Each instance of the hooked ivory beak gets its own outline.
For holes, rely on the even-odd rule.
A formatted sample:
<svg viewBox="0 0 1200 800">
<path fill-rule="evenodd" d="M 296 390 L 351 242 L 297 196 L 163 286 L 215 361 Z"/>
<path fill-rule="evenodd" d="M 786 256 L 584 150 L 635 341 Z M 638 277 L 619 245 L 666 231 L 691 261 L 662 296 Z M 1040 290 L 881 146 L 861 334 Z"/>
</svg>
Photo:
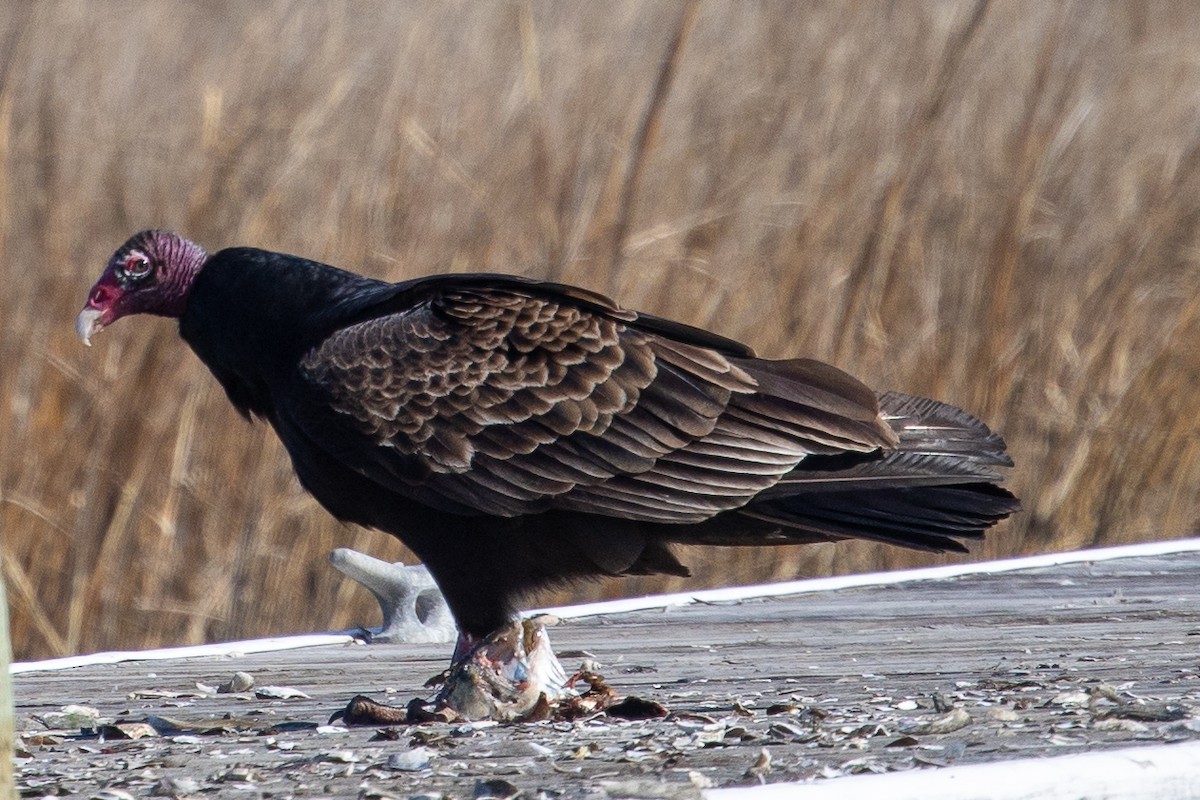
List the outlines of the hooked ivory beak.
<svg viewBox="0 0 1200 800">
<path fill-rule="evenodd" d="M 85 345 L 90 346 L 92 336 L 104 327 L 104 323 L 100 319 L 104 313 L 102 310 L 87 306 L 79 314 L 76 321 L 76 332 Z"/>
</svg>

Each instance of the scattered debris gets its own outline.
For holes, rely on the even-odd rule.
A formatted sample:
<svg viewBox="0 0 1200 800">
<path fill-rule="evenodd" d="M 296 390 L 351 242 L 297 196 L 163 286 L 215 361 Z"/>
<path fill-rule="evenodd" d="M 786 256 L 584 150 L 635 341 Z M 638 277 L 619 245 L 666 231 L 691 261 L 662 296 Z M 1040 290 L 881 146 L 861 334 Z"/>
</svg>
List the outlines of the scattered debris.
<svg viewBox="0 0 1200 800">
<path fill-rule="evenodd" d="M 58 711 L 47 712 L 41 715 L 34 715 L 34 719 L 50 730 L 83 730 L 96 728 L 100 721 L 100 712 L 92 706 L 72 704 L 63 707 Z"/>
<path fill-rule="evenodd" d="M 919 740 L 910 735 L 904 735 L 890 741 L 884 747 L 893 748 L 901 748 L 914 747 L 919 744 Z"/>
<path fill-rule="evenodd" d="M 932 719 L 909 719 L 901 721 L 899 727 L 902 732 L 912 735 L 939 735 L 956 731 L 972 723 L 972 718 L 965 710 L 956 707 L 944 714 Z"/>
<path fill-rule="evenodd" d="M 472 797 L 476 800 L 512 800 L 520 795 L 520 789 L 507 781 L 500 779 L 476 781 Z"/>
<path fill-rule="evenodd" d="M 755 711 L 744 706 L 740 700 L 736 700 L 733 705 L 733 713 L 738 716 L 742 717 L 751 718 L 755 717 Z"/>
<path fill-rule="evenodd" d="M 627 720 L 646 720 L 666 717 L 670 712 L 666 707 L 657 701 L 649 700 L 634 696 L 628 696 L 605 709 L 605 713 L 610 717 Z"/>
<path fill-rule="evenodd" d="M 150 796 L 162 797 L 181 798 L 201 792 L 201 786 L 197 780 L 185 776 L 164 776 L 154 785 L 150 792 Z"/>
<path fill-rule="evenodd" d="M 410 722 L 409 715 L 405 710 L 383 704 L 363 695 L 357 695 L 350 700 L 345 708 L 333 714 L 328 721 L 331 725 L 337 720 L 347 725 L 404 725 Z"/>
<path fill-rule="evenodd" d="M 1188 708 L 1178 703 L 1124 702 L 1116 708 L 1104 711 L 1100 716 L 1105 717 L 1112 717 L 1145 722 L 1168 722 L 1182 720 L 1189 716 Z"/>
<path fill-rule="evenodd" d="M 89 796 L 89 800 L 135 800 L 134 796 L 129 792 L 115 788 L 104 788 L 95 792 Z"/>
<path fill-rule="evenodd" d="M 136 689 L 128 693 L 128 698 L 132 700 L 171 700 L 200 698 L 209 696 L 213 693 L 201 688 L 178 690 L 148 689 Z"/>
<path fill-rule="evenodd" d="M 787 722 L 773 722 L 767 730 L 768 736 L 774 739 L 788 741 L 786 740 L 802 741 L 811 740 L 814 736 L 812 732 L 801 727 Z"/>
<path fill-rule="evenodd" d="M 1144 723 L 1131 719 L 1124 719 L 1116 717 L 1105 717 L 1096 720 L 1091 726 L 1093 730 L 1100 731 L 1120 731 L 1134 733 L 1145 733 L 1149 731 L 1150 727 Z"/>
<path fill-rule="evenodd" d="M 230 679 L 216 688 L 216 693 L 239 693 L 246 692 L 254 686 L 255 682 L 251 675 L 243 671 L 238 671 L 233 674 Z"/>
<path fill-rule="evenodd" d="M 762 747 L 753 765 L 748 768 L 745 777 L 754 779 L 762 783 L 766 783 L 766 778 L 771 772 L 771 753 L 766 749 Z"/>
<path fill-rule="evenodd" d="M 430 767 L 432 753 L 427 747 L 419 746 L 403 752 L 390 755 L 387 761 L 387 768 L 394 770 L 409 772 L 425 770 Z"/>
<path fill-rule="evenodd" d="M 102 741 L 123 739 L 130 740 L 158 736 L 158 731 L 152 726 L 146 723 L 118 723 L 101 725 L 97 730 L 99 737 Z"/>
</svg>

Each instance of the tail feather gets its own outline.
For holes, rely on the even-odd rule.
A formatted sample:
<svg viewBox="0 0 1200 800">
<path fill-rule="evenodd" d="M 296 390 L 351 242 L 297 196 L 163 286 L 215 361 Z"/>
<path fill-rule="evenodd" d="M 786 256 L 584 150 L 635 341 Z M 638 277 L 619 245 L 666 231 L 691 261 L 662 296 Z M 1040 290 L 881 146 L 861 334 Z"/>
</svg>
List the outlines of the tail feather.
<svg viewBox="0 0 1200 800">
<path fill-rule="evenodd" d="M 1011 493 L 990 483 L 954 485 L 809 494 L 780 499 L 748 508 L 744 512 L 758 519 L 776 522 L 803 535 L 806 541 L 815 533 L 831 540 L 858 538 L 923 550 L 966 552 L 963 540 L 981 539 L 985 530 L 1019 509 L 1019 503 Z"/>
<path fill-rule="evenodd" d="M 879 400 L 881 415 L 897 433 L 900 439 L 899 451 L 913 451 L 933 456 L 940 455 L 966 463 L 987 466 L 1012 467 L 1013 462 L 1006 452 L 1004 439 L 966 411 L 942 402 L 892 391 L 880 395 Z"/>
<path fill-rule="evenodd" d="M 896 433 L 899 443 L 892 451 L 807 457 L 775 486 L 761 493 L 739 513 L 756 520 L 780 525 L 783 538 L 793 536 L 798 540 L 859 538 L 933 551 L 966 551 L 962 540 L 980 539 L 985 530 L 1019 509 L 1019 500 L 998 484 L 1003 478 L 997 468 L 1011 466 L 1002 437 L 965 411 L 943 403 L 890 391 L 879 398 L 881 414 Z"/>
</svg>

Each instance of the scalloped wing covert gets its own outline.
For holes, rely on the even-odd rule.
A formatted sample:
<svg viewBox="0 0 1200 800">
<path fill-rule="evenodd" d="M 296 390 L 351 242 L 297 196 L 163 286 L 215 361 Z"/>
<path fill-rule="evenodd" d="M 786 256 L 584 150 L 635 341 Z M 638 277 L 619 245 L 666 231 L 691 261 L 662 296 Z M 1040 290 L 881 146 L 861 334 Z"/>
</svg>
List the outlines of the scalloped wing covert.
<svg viewBox="0 0 1200 800">
<path fill-rule="evenodd" d="M 632 313 L 609 314 L 566 297 L 502 287 L 449 288 L 409 309 L 340 329 L 307 354 L 298 369 L 306 407 L 295 419 L 309 439 L 336 449 L 339 459 L 385 486 L 446 510 L 511 517 L 558 508 L 651 522 L 695 523 L 742 505 L 778 481 L 809 453 L 865 452 L 895 444 L 892 432 L 879 418 L 874 394 L 844 373 L 809 361 L 769 362 L 742 357 L 640 328 Z M 321 429 L 335 423 L 337 444 Z"/>
</svg>

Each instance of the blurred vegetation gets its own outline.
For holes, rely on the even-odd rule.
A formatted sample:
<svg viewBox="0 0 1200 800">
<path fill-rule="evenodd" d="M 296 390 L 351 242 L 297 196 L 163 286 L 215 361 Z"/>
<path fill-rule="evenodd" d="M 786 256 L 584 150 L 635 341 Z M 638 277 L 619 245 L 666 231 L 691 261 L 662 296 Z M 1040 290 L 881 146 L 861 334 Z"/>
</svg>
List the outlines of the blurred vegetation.
<svg viewBox="0 0 1200 800">
<path fill-rule="evenodd" d="M 631 306 L 712 328 L 774 357 L 807 355 L 835 362 L 874 385 L 937 397 L 969 408 L 1006 434 L 1018 465 L 1009 482 L 1027 508 L 974 552 L 978 559 L 1195 534 L 1200 511 L 1200 428 L 1192 394 L 1200 380 L 1200 59 L 1200 7 L 1188 0 L 1151 3 L 919 2 L 459 2 L 10 2 L 0 5 L 0 514 L 15 650 L 20 658 L 374 624 L 373 601 L 326 566 L 327 551 L 342 544 L 394 559 L 405 555 L 390 536 L 338 525 L 298 488 L 283 450 L 265 427 L 245 424 L 165 319 L 125 319 L 83 349 L 71 323 L 111 251 L 136 229 L 173 227 L 213 249 L 244 244 L 289 251 L 390 280 L 443 271 L 509 271 L 586 285 Z M 806 548 L 688 552 L 693 587 L 935 563 L 941 558 L 851 543 Z M 549 602 L 684 587 L 678 579 L 586 584 Z"/>
</svg>

